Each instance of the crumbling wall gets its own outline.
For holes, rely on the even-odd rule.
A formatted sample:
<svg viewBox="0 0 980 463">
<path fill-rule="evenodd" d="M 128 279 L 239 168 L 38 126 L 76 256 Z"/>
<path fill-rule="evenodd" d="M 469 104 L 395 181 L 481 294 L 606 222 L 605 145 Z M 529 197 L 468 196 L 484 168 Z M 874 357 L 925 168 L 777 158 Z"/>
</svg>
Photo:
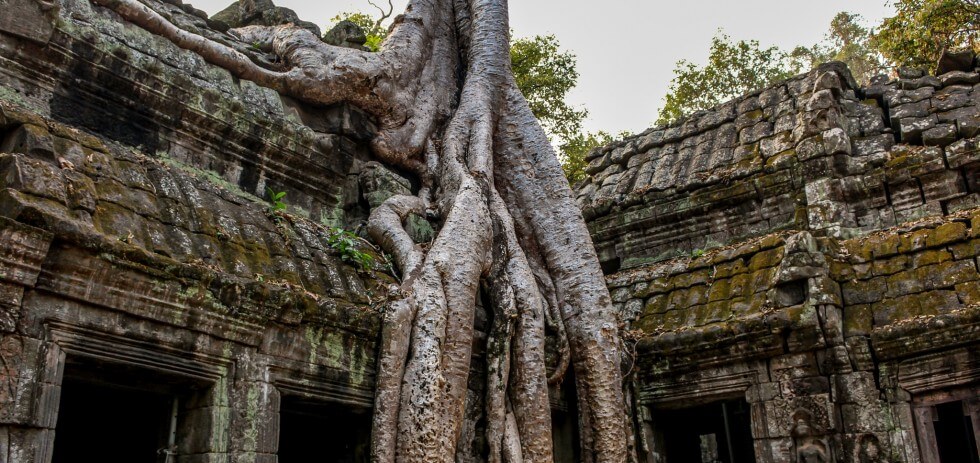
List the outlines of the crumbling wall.
<svg viewBox="0 0 980 463">
<path fill-rule="evenodd" d="M 903 68 L 896 79 L 877 79 L 871 87 L 858 88 L 842 64 L 830 64 L 665 127 L 656 128 L 590 153 L 589 179 L 577 186 L 578 197 L 606 270 L 610 292 L 636 346 L 631 366 L 638 436 L 648 462 L 667 462 L 671 444 L 664 441 L 678 409 L 731 400 L 746 402 L 751 413 L 751 439 L 757 461 L 796 462 L 818 454 L 821 461 L 939 462 L 935 405 L 962 402 L 965 418 L 977 420 L 978 364 L 973 353 L 980 347 L 976 234 L 980 88 L 972 54 L 969 67 L 935 77 Z M 703 456 L 718 450 L 702 443 Z"/>
<path fill-rule="evenodd" d="M 367 213 L 369 200 L 385 194 L 393 174 L 371 163 L 365 140 L 373 136 L 373 122 L 358 110 L 345 106 L 307 108 L 229 74 L 85 1 L 54 3 L 14 1 L 0 23 L 0 462 L 51 462 L 66 371 L 107 387 L 164 389 L 181 399 L 174 416 L 178 438 L 170 452 L 180 461 L 275 461 L 279 443 L 280 401 L 285 396 L 305 404 L 341 404 L 342 409 L 368 414 L 373 405 L 373 382 L 381 307 L 392 279 L 381 257 L 366 245 L 361 251 L 375 255 L 375 268 L 364 268 L 344 260 L 328 239 L 331 226 L 356 227 Z M 184 28 L 216 38 L 223 37 L 200 12 L 182 3 L 151 3 Z M 274 212 L 266 191 L 284 192 L 288 214 Z"/>
<path fill-rule="evenodd" d="M 914 219 L 976 206 L 976 141 L 980 92 L 976 88 L 976 73 L 954 72 L 940 78 L 901 79 L 866 89 L 857 88 L 847 70 L 839 64 L 828 64 L 780 84 L 702 112 L 669 127 L 656 128 L 590 153 L 587 171 L 592 176 L 577 187 L 578 197 L 602 260 L 617 268 L 626 268 L 701 251 L 783 229 L 808 229 L 827 236 L 848 236 L 892 226 Z"/>
</svg>

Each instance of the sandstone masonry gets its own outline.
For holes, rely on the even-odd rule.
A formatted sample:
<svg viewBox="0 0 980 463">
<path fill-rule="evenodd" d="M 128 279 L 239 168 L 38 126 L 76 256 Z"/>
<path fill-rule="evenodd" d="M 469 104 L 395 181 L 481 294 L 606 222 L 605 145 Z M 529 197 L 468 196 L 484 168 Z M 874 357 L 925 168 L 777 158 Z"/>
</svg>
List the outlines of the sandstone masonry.
<svg viewBox="0 0 980 463">
<path fill-rule="evenodd" d="M 980 166 L 980 88 L 974 60 L 937 78 L 903 68 L 895 80 L 880 79 L 868 88 L 858 88 L 844 65 L 833 63 L 666 127 L 652 129 L 590 153 L 588 171 L 592 176 L 576 188 L 608 278 L 609 288 L 636 345 L 631 364 L 633 395 L 641 452 L 650 461 L 867 462 L 947 462 L 977 459 L 980 422 L 979 378 L 980 314 L 976 292 L 980 279 L 975 241 L 980 227 L 977 179 Z"/>
</svg>

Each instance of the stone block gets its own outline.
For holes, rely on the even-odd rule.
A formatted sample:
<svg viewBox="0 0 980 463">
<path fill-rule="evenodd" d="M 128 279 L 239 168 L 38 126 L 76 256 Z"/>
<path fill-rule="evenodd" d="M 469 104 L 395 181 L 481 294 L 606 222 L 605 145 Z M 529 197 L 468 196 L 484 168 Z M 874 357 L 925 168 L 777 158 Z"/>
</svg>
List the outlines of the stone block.
<svg viewBox="0 0 980 463">
<path fill-rule="evenodd" d="M 858 404 L 875 404 L 879 401 L 880 392 L 877 387 L 873 372 L 858 371 L 858 372 L 836 375 L 833 376 L 834 391 L 833 396 L 835 402 L 841 404 L 845 403 Z"/>
<path fill-rule="evenodd" d="M 810 353 L 803 352 L 803 353 L 788 354 L 772 358 L 769 363 L 770 373 L 770 377 L 775 381 L 785 381 L 807 377 L 819 376 L 819 371 L 815 357 Z"/>
<path fill-rule="evenodd" d="M 761 383 L 750 386 L 746 391 L 746 401 L 752 404 L 754 404 L 771 400 L 781 397 L 780 392 L 780 383 L 770 382 L 768 383 Z"/>
<path fill-rule="evenodd" d="M 882 300 L 887 290 L 886 278 L 879 277 L 864 281 L 858 281 L 846 282 L 842 284 L 842 290 L 844 302 L 846 306 L 857 304 L 866 304 L 876 302 Z"/>
<path fill-rule="evenodd" d="M 923 117 L 907 117 L 899 120 L 897 127 L 901 142 L 915 144 L 921 142 L 923 132 L 936 126 L 938 122 L 938 117 L 934 115 Z"/>
<path fill-rule="evenodd" d="M 889 414 L 885 407 L 877 403 L 867 403 L 855 404 L 847 403 L 840 406 L 842 421 L 845 432 L 855 433 L 868 432 L 884 432 L 888 430 L 889 420 Z"/>
<path fill-rule="evenodd" d="M 853 139 L 853 155 L 858 156 L 867 156 L 876 153 L 887 152 L 894 146 L 895 142 L 894 136 L 887 134 L 877 135 Z"/>
<path fill-rule="evenodd" d="M 5 335 L 0 338 L 0 364 L 5 365 L 0 371 L 0 423 L 6 424 L 37 425 L 36 407 L 41 383 L 40 373 L 43 365 L 41 342 L 35 339 L 16 335 Z"/>
<path fill-rule="evenodd" d="M 915 272 L 925 289 L 930 290 L 944 288 L 950 288 L 961 283 L 978 280 L 977 269 L 972 260 L 961 260 L 959 261 L 949 262 L 917 268 Z"/>
<path fill-rule="evenodd" d="M 926 201 L 945 201 L 963 195 L 967 193 L 967 189 L 960 172 L 945 169 L 931 174 L 919 175 L 920 182 L 922 185 L 922 190 Z"/>
<path fill-rule="evenodd" d="M 925 75 L 925 76 L 913 79 L 899 79 L 898 86 L 900 89 L 907 90 L 913 90 L 930 87 L 936 89 L 941 88 L 941 83 L 939 79 L 930 75 Z"/>
<path fill-rule="evenodd" d="M 752 144 L 758 142 L 764 138 L 773 135 L 773 123 L 763 121 L 742 129 L 739 133 L 739 142 L 742 144 Z"/>
<path fill-rule="evenodd" d="M 937 75 L 945 75 L 955 72 L 969 72 L 973 71 L 976 57 L 974 50 L 968 49 L 957 51 L 946 51 L 941 55 L 937 65 Z"/>
<path fill-rule="evenodd" d="M 945 153 L 947 162 L 951 168 L 957 168 L 972 162 L 980 158 L 980 137 L 957 140 L 945 148 Z"/>
<path fill-rule="evenodd" d="M 876 367 L 868 338 L 865 336 L 850 336 L 845 339 L 845 343 L 851 363 L 855 371 L 867 371 L 874 372 Z"/>
<path fill-rule="evenodd" d="M 59 3 L 51 1 L 30 1 L 0 0 L 0 10 L 4 11 L 4 15 L 0 19 L 0 31 L 30 40 L 43 45 L 48 42 L 53 32 L 59 7 Z"/>
<path fill-rule="evenodd" d="M 865 304 L 854 305 L 846 306 L 843 311 L 843 326 L 845 339 L 852 336 L 865 336 L 870 335 L 873 325 L 873 314 L 870 305 Z"/>
<path fill-rule="evenodd" d="M 933 230 L 928 236 L 926 245 L 930 247 L 941 246 L 962 240 L 966 237 L 967 229 L 967 225 L 962 222 L 951 222 L 942 225 Z"/>
<path fill-rule="evenodd" d="M 913 103 L 927 99 L 933 96 L 935 92 L 935 89 L 931 87 L 925 87 L 911 91 L 903 90 L 891 90 L 887 92 L 884 97 L 885 101 L 889 108 L 894 108 L 904 104 Z"/>
<path fill-rule="evenodd" d="M 893 127 L 898 128 L 899 121 L 904 118 L 920 118 L 928 116 L 930 112 L 930 99 L 924 99 L 924 100 L 902 104 L 894 107 L 890 108 L 889 115 Z"/>
<path fill-rule="evenodd" d="M 50 163 L 31 158 L 20 154 L 5 154 L 0 156 L 0 178 L 6 188 L 12 188 L 24 193 L 54 201 L 62 205 L 67 205 L 66 189 L 65 182 L 59 168 Z"/>
<path fill-rule="evenodd" d="M 791 150 L 795 147 L 795 143 L 792 137 L 792 133 L 788 131 L 784 132 L 781 132 L 769 137 L 764 138 L 760 142 L 760 154 L 766 158 L 770 158 L 784 152 Z"/>
<path fill-rule="evenodd" d="M 921 134 L 923 143 L 928 146 L 945 146 L 955 141 L 957 137 L 957 128 L 954 124 L 950 124 L 939 124 L 922 132 Z"/>
<path fill-rule="evenodd" d="M 849 155 L 852 153 L 852 149 L 850 137 L 846 134 L 844 130 L 840 128 L 833 128 L 823 132 L 822 136 L 825 152 L 831 154 L 845 154 Z"/>
<path fill-rule="evenodd" d="M 884 297 L 891 298 L 895 298 L 917 293 L 925 289 L 923 282 L 918 279 L 918 272 L 914 269 L 908 271 L 904 271 L 887 277 L 887 290 Z"/>
</svg>

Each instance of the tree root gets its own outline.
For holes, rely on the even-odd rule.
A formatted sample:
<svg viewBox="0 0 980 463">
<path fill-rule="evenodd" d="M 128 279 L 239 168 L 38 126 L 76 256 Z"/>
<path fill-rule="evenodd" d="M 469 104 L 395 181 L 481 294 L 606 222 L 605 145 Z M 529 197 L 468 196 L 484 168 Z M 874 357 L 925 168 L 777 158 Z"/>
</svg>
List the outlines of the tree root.
<svg viewBox="0 0 980 463">
<path fill-rule="evenodd" d="M 278 54 L 286 69 L 267 70 L 232 48 L 179 29 L 136 0 L 92 0 L 242 78 L 318 106 L 348 101 L 377 117 L 381 129 L 371 146 L 381 161 L 413 171 L 423 184 L 418 196 L 394 196 L 371 212 L 367 233 L 394 258 L 404 278 L 385 314 L 379 353 L 372 456 L 374 462 L 453 462 L 463 426 L 478 294 L 482 284 L 489 296 L 492 319 L 487 346 L 487 385 L 484 403 L 490 462 L 545 462 L 553 460 L 548 385 L 560 383 L 570 363 L 576 372 L 584 462 L 626 462 L 628 429 L 621 386 L 618 331 L 610 300 L 589 235 L 549 143 L 516 86 L 509 68 L 507 7 L 505 0 L 412 0 L 378 54 L 328 46 L 307 31 L 291 25 L 235 29 L 238 38 Z M 413 242 L 403 225 L 411 213 L 441 218 L 440 232 L 427 252 Z M 549 375 L 545 361 L 546 327 L 557 337 L 558 365 Z"/>
</svg>

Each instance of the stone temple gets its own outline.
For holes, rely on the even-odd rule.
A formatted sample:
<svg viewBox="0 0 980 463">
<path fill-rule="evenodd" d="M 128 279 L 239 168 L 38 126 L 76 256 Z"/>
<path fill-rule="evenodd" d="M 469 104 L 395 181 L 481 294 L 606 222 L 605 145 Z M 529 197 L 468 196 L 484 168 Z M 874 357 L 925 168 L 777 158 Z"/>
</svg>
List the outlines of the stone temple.
<svg viewBox="0 0 980 463">
<path fill-rule="evenodd" d="M 367 462 L 381 309 L 391 276 L 379 264 L 369 269 L 346 261 L 331 242 L 329 226 L 355 227 L 384 199 L 414 185 L 371 159 L 367 143 L 376 131 L 372 119 L 352 106 L 309 108 L 209 64 L 86 0 L 0 0 L 0 351 L 0 463 L 99 462 L 298 462 L 316 454 L 335 462 Z M 835 62 L 683 120 L 601 148 L 590 155 L 589 180 L 575 187 L 629 343 L 624 363 L 636 451 L 642 463 L 829 462 L 978 463 L 980 422 L 980 78 L 973 54 L 949 55 L 935 77 L 907 69 L 862 89 L 844 66 Z M 297 22 L 294 12 L 264 2 L 244 2 L 211 18 L 179 0 L 146 0 L 146 4 L 185 29 L 222 41 L 229 26 Z M 579 462 L 574 387 L 551 391 L 556 459 Z M 479 429 L 466 429 L 471 445 L 458 453 L 458 461 L 482 461 Z M 361 47 L 365 40 L 347 25 L 326 35 L 339 45 Z M 269 192 L 284 192 L 290 214 L 270 214 Z M 118 460 L 101 455 L 109 445 L 128 457 Z M 431 232 L 420 217 L 416 235 L 423 242 Z"/>
</svg>

